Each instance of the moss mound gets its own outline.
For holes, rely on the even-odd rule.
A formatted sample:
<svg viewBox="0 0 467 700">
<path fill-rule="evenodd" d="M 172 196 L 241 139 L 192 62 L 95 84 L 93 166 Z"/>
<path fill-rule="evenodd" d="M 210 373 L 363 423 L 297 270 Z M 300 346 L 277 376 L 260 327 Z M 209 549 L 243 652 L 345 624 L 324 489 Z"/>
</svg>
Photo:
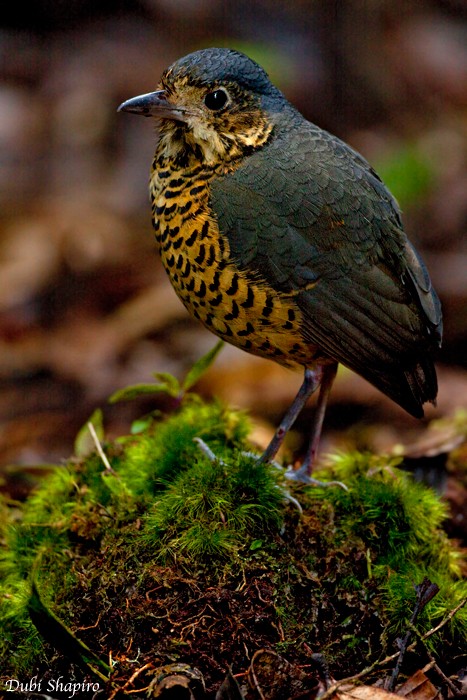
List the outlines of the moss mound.
<svg viewBox="0 0 467 700">
<path fill-rule="evenodd" d="M 458 552 L 440 528 L 446 511 L 436 495 L 397 469 L 395 459 L 358 454 L 338 456 L 318 478 L 343 480 L 349 490 L 297 487 L 286 482 L 280 470 L 259 464 L 247 453 L 248 422 L 244 415 L 216 403 L 206 404 L 190 395 L 170 418 L 147 421 L 143 432 L 103 446 L 109 465 L 95 452 L 57 469 L 21 508 L 2 506 L 3 540 L 0 563 L 0 649 L 3 678 L 55 676 L 72 666 L 75 677 L 98 679 L 102 688 L 113 666 L 107 689 L 108 697 L 123 697 L 126 690 L 148 687 L 160 666 L 183 663 L 201 671 L 211 698 L 231 666 L 236 674 L 246 670 L 255 650 L 272 650 L 303 666 L 309 664 L 311 651 L 324 654 L 335 677 L 350 675 L 396 648 L 394 640 L 404 632 L 415 602 L 415 585 L 427 577 L 439 586 L 441 592 L 426 606 L 416 624 L 422 634 L 441 621 L 459 602 L 467 587 L 459 578 Z M 430 640 L 431 650 L 447 670 L 467 631 L 467 614 L 464 608 Z M 212 461 L 194 439 L 200 437 L 219 459 Z M 286 495 L 291 489 L 303 508 L 302 513 Z"/>
</svg>

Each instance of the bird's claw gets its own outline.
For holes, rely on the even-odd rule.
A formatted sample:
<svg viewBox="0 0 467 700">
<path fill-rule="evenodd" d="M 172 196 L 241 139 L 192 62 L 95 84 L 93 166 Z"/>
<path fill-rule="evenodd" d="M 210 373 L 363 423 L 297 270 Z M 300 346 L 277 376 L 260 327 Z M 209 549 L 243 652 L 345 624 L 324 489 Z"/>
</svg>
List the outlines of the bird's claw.
<svg viewBox="0 0 467 700">
<path fill-rule="evenodd" d="M 339 487 L 348 492 L 348 487 L 340 481 L 329 481 L 325 482 L 317 480 L 310 476 L 305 465 L 296 470 L 290 465 L 286 470 L 284 475 L 287 479 L 308 485 L 319 487 Z"/>
</svg>

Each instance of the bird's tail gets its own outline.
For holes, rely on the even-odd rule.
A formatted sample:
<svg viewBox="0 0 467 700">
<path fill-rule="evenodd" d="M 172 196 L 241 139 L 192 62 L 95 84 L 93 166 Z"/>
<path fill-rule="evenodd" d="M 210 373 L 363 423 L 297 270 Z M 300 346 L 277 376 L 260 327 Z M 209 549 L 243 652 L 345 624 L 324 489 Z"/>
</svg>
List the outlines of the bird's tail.
<svg viewBox="0 0 467 700">
<path fill-rule="evenodd" d="M 436 372 L 434 364 L 429 356 L 413 363 L 407 367 L 401 366 L 392 373 L 374 374 L 367 379 L 413 416 L 421 419 L 424 415 L 423 404 L 427 402 L 435 404 L 438 391 L 438 385 Z"/>
</svg>

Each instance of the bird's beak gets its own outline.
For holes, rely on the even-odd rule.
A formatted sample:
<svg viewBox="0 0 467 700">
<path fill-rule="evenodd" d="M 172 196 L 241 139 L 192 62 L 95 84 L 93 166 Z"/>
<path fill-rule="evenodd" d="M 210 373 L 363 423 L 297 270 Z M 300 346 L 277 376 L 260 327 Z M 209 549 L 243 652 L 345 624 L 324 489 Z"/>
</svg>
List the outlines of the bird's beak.
<svg viewBox="0 0 467 700">
<path fill-rule="evenodd" d="M 122 103 L 118 108 L 117 112 L 124 111 L 150 117 L 175 120 L 176 121 L 186 122 L 188 114 L 187 110 L 172 104 L 168 100 L 164 90 L 159 90 L 154 92 L 141 95 L 132 98 Z"/>
</svg>

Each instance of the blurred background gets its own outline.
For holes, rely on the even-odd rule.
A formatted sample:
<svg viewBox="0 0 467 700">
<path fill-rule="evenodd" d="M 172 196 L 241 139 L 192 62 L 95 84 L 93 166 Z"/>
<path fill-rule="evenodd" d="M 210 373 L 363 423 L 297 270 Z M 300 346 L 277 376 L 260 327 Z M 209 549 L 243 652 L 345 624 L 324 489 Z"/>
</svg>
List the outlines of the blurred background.
<svg viewBox="0 0 467 700">
<path fill-rule="evenodd" d="M 467 11 L 465 0 L 290 0 L 286 3 L 269 0 L 37 0 L 26 10 L 20 2 L 3 8 L 0 31 L 2 82 L 0 88 L 0 464 L 7 484 L 12 466 L 64 461 L 72 452 L 75 434 L 96 407 L 103 407 L 108 436 L 128 432 L 131 420 L 145 411 L 166 407 L 167 400 L 107 405 L 108 394 L 128 384 L 151 381 L 151 372 L 166 371 L 182 377 L 191 364 L 214 344 L 216 338 L 190 319 L 172 290 L 155 252 L 146 185 L 157 135 L 151 121 L 115 112 L 122 100 L 155 89 L 162 71 L 175 59 L 195 49 L 214 45 L 241 49 L 262 64 L 285 94 L 307 117 L 350 143 L 372 163 L 400 202 L 408 235 L 423 255 L 444 307 L 445 339 L 439 359 L 439 407 L 427 409 L 428 419 L 444 418 L 447 431 L 427 440 L 426 423 L 415 421 L 361 379 L 346 370 L 339 375 L 328 412 L 322 451 L 351 447 L 391 450 L 403 442 L 414 455 L 438 455 L 457 442 L 461 422 L 465 430 L 467 403 Z M 256 440 L 264 443 L 301 383 L 301 376 L 227 346 L 201 384 L 199 390 L 250 410 L 257 420 Z M 305 411 L 289 444 L 299 455 L 312 408 Z"/>
</svg>

